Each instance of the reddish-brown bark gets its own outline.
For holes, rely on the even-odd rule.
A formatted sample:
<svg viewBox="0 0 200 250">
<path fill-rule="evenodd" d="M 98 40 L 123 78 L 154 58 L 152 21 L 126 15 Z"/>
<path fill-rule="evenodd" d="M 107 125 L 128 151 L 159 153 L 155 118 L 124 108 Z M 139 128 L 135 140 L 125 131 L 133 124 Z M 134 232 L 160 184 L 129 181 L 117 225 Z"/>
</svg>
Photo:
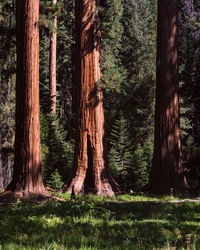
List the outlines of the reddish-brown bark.
<svg viewBox="0 0 200 250">
<path fill-rule="evenodd" d="M 50 38 L 50 57 L 49 76 L 49 82 L 50 90 L 51 106 L 51 110 L 53 115 L 56 115 L 56 55 L 57 37 L 56 29 L 57 27 L 57 16 L 54 16 L 53 23 L 53 31 L 51 31 Z M 52 0 L 53 5 L 57 4 L 57 0 Z"/>
<path fill-rule="evenodd" d="M 153 162 L 150 179 L 148 187 L 152 191 L 160 193 L 167 193 L 172 188 L 180 190 L 184 189 L 187 185 L 182 166 L 181 157 L 181 145 L 180 138 L 179 115 L 178 77 L 177 50 L 177 0 L 158 0 L 158 12 L 157 43 L 157 72 L 156 95 L 155 122 L 155 130 L 154 149 Z"/>
<path fill-rule="evenodd" d="M 7 189 L 26 197 L 43 193 L 45 191 L 42 180 L 41 165 L 40 129 L 39 108 L 39 0 L 19 0 L 16 2 L 17 12 L 17 63 L 16 88 L 16 121 L 15 144 L 15 157 L 13 178 L 11 183 Z"/>
<path fill-rule="evenodd" d="M 99 26 L 100 25 L 97 10 L 97 0 L 76 0 L 76 28 L 77 58 L 76 72 L 77 90 L 77 98 L 78 102 L 77 109 L 77 135 L 75 153 L 75 162 L 74 166 L 75 172 L 70 185 L 67 191 L 71 192 L 73 185 L 75 193 L 79 193 L 84 185 L 84 191 L 92 191 L 98 195 L 113 196 L 115 193 L 120 191 L 118 186 L 111 177 L 108 171 L 106 161 L 106 153 L 104 143 L 104 120 L 103 97 L 102 89 L 99 85 L 99 81 L 102 75 L 101 70 L 101 64 L 100 41 L 101 36 Z"/>
</svg>

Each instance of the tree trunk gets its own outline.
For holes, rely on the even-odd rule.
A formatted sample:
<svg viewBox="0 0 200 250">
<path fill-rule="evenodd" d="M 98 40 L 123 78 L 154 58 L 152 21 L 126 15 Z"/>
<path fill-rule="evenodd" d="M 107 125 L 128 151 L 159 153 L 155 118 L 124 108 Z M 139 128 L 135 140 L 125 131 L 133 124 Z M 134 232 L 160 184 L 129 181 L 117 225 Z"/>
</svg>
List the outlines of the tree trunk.
<svg viewBox="0 0 200 250">
<path fill-rule="evenodd" d="M 117 192 L 119 192 L 119 187 L 111 177 L 108 171 L 105 146 L 104 141 L 104 121 L 103 98 L 102 88 L 99 85 L 99 81 L 102 75 L 101 68 L 101 63 L 100 42 L 101 36 L 99 28 L 100 22 L 98 16 L 97 6 L 98 2 L 97 0 L 76 0 L 76 33 L 77 55 L 76 71 L 77 107 L 77 136 L 75 150 L 75 155 L 74 168 L 75 172 L 68 190 L 70 193 L 73 186 L 75 193 L 79 193 L 84 188 L 84 192 L 91 191 L 98 195 L 112 196 Z"/>
<path fill-rule="evenodd" d="M 56 30 L 57 26 L 57 16 L 54 16 L 53 23 L 53 30 L 51 31 L 50 38 L 50 63 L 49 80 L 50 90 L 51 106 L 51 110 L 53 115 L 56 115 L 56 56 L 57 38 L 57 34 Z M 54 5 L 57 4 L 57 0 L 52 0 L 52 1 Z"/>
<path fill-rule="evenodd" d="M 7 190 L 11 190 L 26 197 L 43 193 L 45 191 L 42 180 L 41 163 L 40 131 L 39 106 L 39 0 L 19 0 L 16 2 L 17 14 L 17 61 L 16 90 L 16 121 L 15 144 L 15 159 L 12 183 L 8 186 Z"/>
<path fill-rule="evenodd" d="M 154 150 L 153 161 L 148 189 L 158 193 L 168 193 L 171 187 L 178 190 L 183 190 L 187 185 L 182 166 L 181 157 L 180 126 L 179 128 L 179 107 L 178 84 L 177 46 L 177 0 L 158 0 L 157 41 L 157 71 L 156 94 L 155 121 L 155 129 Z"/>
</svg>

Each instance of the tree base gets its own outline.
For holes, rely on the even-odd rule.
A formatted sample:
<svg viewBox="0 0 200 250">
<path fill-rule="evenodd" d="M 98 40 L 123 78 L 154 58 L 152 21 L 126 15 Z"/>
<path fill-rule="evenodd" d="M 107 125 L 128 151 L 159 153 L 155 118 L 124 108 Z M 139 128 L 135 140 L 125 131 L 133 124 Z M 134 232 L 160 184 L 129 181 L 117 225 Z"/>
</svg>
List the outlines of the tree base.
<svg viewBox="0 0 200 250">
<path fill-rule="evenodd" d="M 5 203 L 14 203 L 21 200 L 22 201 L 40 202 L 42 202 L 46 201 L 50 199 L 58 201 L 64 201 L 63 199 L 56 197 L 47 192 L 46 190 L 42 193 L 29 193 L 29 195 L 24 195 L 23 191 L 17 191 L 7 190 L 0 194 L 0 202 Z"/>
<path fill-rule="evenodd" d="M 121 194 L 121 192 L 120 188 L 116 182 L 110 177 L 110 182 L 108 179 L 103 181 L 93 188 L 85 190 L 84 188 L 85 180 L 78 181 L 78 178 L 74 178 L 69 186 L 68 187 L 65 183 L 62 188 L 62 192 L 67 192 L 71 194 L 73 189 L 76 195 L 77 194 L 88 194 L 90 193 L 98 196 L 113 197 L 113 196 Z"/>
<path fill-rule="evenodd" d="M 189 189 L 189 186 L 185 184 L 181 185 L 172 186 L 168 185 L 165 185 L 161 183 L 157 183 L 157 185 L 155 184 L 150 183 L 143 187 L 142 191 L 150 194 L 163 195 L 173 195 L 177 193 L 183 193 Z"/>
</svg>

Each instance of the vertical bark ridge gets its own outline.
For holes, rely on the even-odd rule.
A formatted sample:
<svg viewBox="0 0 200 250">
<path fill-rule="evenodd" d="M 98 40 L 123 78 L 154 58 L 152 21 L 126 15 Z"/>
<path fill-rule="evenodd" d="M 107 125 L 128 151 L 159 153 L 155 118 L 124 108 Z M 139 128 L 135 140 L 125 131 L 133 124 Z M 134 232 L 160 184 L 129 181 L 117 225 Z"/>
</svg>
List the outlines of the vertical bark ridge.
<svg viewBox="0 0 200 250">
<path fill-rule="evenodd" d="M 57 34 L 55 30 L 52 30 L 50 36 L 50 59 L 49 76 L 50 96 L 51 100 L 51 110 L 53 115 L 56 115 L 56 56 L 57 38 Z M 58 28 L 57 27 L 57 16 L 54 16 L 53 23 L 54 29 Z M 53 4 L 55 5 L 57 4 L 57 0 L 52 0 Z"/>
<path fill-rule="evenodd" d="M 148 188 L 157 192 L 164 193 L 169 192 L 170 188 L 173 188 L 181 190 L 185 188 L 187 184 L 183 171 L 181 157 L 181 145 L 180 136 L 179 115 L 178 72 L 178 68 L 177 59 L 178 55 L 177 50 L 178 43 L 177 38 L 177 31 L 178 27 L 177 22 L 177 0 L 169 0 L 165 1 L 159 0 L 158 3 L 157 49 L 157 70 L 156 97 L 155 120 L 155 127 L 154 150 L 153 161 L 149 185 Z"/>
<path fill-rule="evenodd" d="M 82 0 L 78 2 L 76 0 L 76 19 L 79 19 L 81 23 L 77 20 L 77 25 L 79 24 L 81 28 L 77 37 L 77 71 L 80 75 L 77 78 L 77 91 L 80 91 L 80 96 L 78 93 L 79 100 L 79 104 L 77 108 L 77 121 L 78 119 L 77 129 L 78 133 L 76 142 L 75 157 L 75 166 L 76 171 L 74 176 L 68 189 L 70 193 L 73 185 L 76 193 L 80 192 L 85 182 L 87 182 L 86 173 L 91 160 L 92 161 L 93 179 L 94 192 L 98 195 L 102 195 L 113 196 L 115 193 L 120 191 L 118 186 L 111 177 L 107 169 L 107 164 L 105 160 L 104 133 L 104 121 L 103 98 L 103 93 L 99 83 L 102 76 L 101 67 L 100 40 L 99 20 L 97 10 L 98 1 Z"/>
<path fill-rule="evenodd" d="M 33 194 L 43 193 L 45 191 L 42 180 L 41 165 L 40 127 L 40 121 L 39 116 L 40 112 L 39 107 L 39 0 L 30 0 L 25 1 L 19 0 L 17 3 L 17 68 L 16 91 L 16 125 L 15 148 L 15 159 L 12 183 L 7 188 L 19 193 L 27 197 Z"/>
</svg>

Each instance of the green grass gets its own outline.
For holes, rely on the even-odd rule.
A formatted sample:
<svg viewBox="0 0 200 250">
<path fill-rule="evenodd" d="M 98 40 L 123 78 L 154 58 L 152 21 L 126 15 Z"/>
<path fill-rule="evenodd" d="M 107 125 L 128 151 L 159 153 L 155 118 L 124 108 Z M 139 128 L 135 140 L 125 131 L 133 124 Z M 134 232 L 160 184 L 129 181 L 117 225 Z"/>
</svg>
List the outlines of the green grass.
<svg viewBox="0 0 200 250">
<path fill-rule="evenodd" d="M 85 197 L 79 195 L 75 201 L 70 201 L 69 195 L 64 195 L 66 201 L 62 202 L 48 201 L 42 204 L 20 203 L 4 207 L 0 206 L 0 249 L 85 249 L 169 249 L 174 246 L 177 249 L 200 249 L 200 203 L 168 204 L 136 203 L 120 203 L 118 204 L 102 202 L 100 201 L 112 201 L 116 200 L 131 201 L 136 201 L 163 200 L 163 198 L 124 195 L 114 199 L 92 196 L 92 195 Z M 172 198 L 164 197 L 164 200 Z"/>
</svg>

